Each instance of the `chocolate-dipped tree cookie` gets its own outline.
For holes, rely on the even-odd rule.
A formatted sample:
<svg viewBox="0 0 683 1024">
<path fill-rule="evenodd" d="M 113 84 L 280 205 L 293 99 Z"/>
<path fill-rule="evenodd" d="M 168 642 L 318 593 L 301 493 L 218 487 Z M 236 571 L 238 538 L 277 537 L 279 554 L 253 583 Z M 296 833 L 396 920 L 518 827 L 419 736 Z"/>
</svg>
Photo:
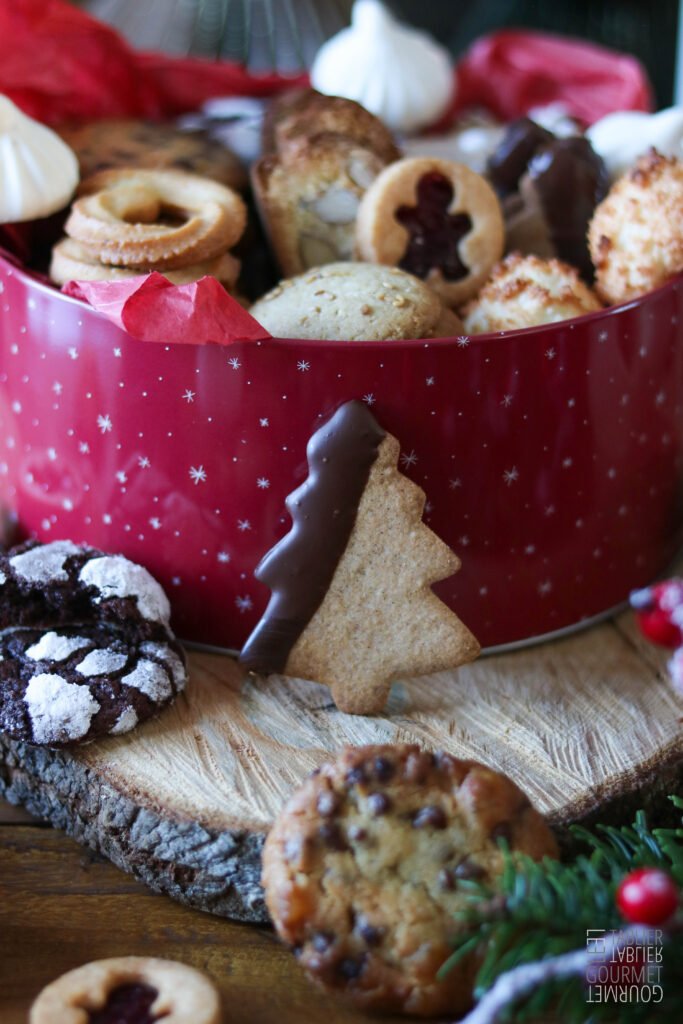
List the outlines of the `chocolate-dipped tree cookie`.
<svg viewBox="0 0 683 1024">
<path fill-rule="evenodd" d="M 263 558 L 255 573 L 272 591 L 268 608 L 242 650 L 241 661 L 248 669 L 261 673 L 278 672 L 327 684 L 339 709 L 354 714 L 377 714 L 385 704 L 393 678 L 424 674 L 457 666 L 476 657 L 480 646 L 467 628 L 433 593 L 430 585 L 453 574 L 461 565 L 455 554 L 421 521 L 425 493 L 397 470 L 400 443 L 381 428 L 362 401 L 347 402 L 310 439 L 307 450 L 309 477 L 286 501 L 294 523 L 289 533 Z"/>
</svg>

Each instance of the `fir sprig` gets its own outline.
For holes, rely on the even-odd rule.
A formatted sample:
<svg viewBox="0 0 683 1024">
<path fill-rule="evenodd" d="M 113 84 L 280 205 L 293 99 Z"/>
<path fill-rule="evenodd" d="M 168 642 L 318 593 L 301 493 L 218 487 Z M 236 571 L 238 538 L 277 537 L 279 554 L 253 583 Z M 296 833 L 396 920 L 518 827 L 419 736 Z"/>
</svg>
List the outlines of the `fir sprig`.
<svg viewBox="0 0 683 1024">
<path fill-rule="evenodd" d="M 597 826 L 594 831 L 576 825 L 571 831 L 587 850 L 568 865 L 548 858 L 540 863 L 504 848 L 504 871 L 492 886 L 473 880 L 460 882 L 468 904 L 457 916 L 462 930 L 454 952 L 442 969 L 444 975 L 464 956 L 477 951 L 481 960 L 473 993 L 478 1001 L 504 976 L 523 966 L 547 963 L 547 969 L 528 971 L 523 976 L 523 995 L 511 984 L 509 990 L 519 996 L 505 1013 L 486 1019 L 509 1020 L 514 1007 L 514 1021 L 529 1021 L 550 1008 L 567 1024 L 581 1024 L 588 1019 L 614 1019 L 629 1024 L 652 1019 L 653 1009 L 645 1004 L 587 1003 L 583 972 L 587 929 L 600 929 L 617 932 L 624 924 L 615 901 L 616 888 L 624 876 L 639 867 L 662 867 L 683 888 L 683 829 L 650 829 L 641 810 L 630 827 Z M 683 932 L 677 928 L 665 935 L 663 984 L 664 998 L 656 1013 L 683 1014 Z M 683 799 L 670 797 L 675 806 L 683 812 Z M 629 932 L 614 942 L 629 941 Z M 531 980 L 543 979 L 529 991 Z"/>
</svg>

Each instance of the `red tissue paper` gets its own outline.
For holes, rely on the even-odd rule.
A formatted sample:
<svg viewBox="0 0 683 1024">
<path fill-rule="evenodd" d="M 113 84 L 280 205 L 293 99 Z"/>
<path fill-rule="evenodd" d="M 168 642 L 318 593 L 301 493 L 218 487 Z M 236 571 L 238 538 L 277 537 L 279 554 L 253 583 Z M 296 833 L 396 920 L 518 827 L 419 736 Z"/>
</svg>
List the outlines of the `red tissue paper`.
<svg viewBox="0 0 683 1024">
<path fill-rule="evenodd" d="M 226 345 L 236 341 L 254 341 L 269 338 L 270 334 L 231 296 L 215 278 L 208 276 L 184 285 L 174 285 L 160 273 L 153 273 L 123 280 L 69 282 L 62 290 L 67 294 L 86 302 L 132 336 L 143 341 L 180 344 L 198 344 L 211 343 Z"/>
<path fill-rule="evenodd" d="M 504 121 L 523 116 L 530 108 L 560 102 L 583 124 L 589 125 L 609 113 L 619 110 L 652 110 L 652 89 L 642 65 L 634 58 L 585 41 L 526 31 L 501 31 L 478 39 L 458 63 L 458 87 L 454 105 L 457 111 L 482 105 Z"/>
</svg>

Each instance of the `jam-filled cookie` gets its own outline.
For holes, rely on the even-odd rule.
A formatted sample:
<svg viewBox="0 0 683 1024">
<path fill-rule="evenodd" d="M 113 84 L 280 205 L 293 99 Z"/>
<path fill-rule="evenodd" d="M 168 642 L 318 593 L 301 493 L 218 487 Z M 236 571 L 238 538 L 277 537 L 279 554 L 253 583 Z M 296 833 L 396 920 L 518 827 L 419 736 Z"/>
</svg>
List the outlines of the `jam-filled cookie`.
<svg viewBox="0 0 683 1024">
<path fill-rule="evenodd" d="M 420 1015 L 459 1014 L 468 1009 L 477 963 L 470 955 L 441 979 L 437 972 L 447 959 L 459 929 L 457 913 L 467 907 L 467 894 L 459 885 L 466 879 L 492 880 L 504 867 L 499 839 L 536 859 L 557 854 L 556 842 L 543 819 L 513 782 L 484 766 L 425 751 L 414 745 L 348 747 L 306 781 L 281 811 L 267 839 L 263 856 L 263 880 L 268 908 L 280 937 L 294 948 L 301 964 L 323 987 L 344 993 L 361 1008 Z"/>
<path fill-rule="evenodd" d="M 129 731 L 142 721 L 155 715 L 185 687 L 187 674 L 182 650 L 169 627 L 170 606 L 163 590 L 146 569 L 128 560 L 63 540 L 45 545 L 25 545 L 0 556 L 0 728 L 11 737 L 38 745 L 61 747 Z"/>
<path fill-rule="evenodd" d="M 130 956 L 107 959 L 91 962 L 66 973 L 44 988 L 30 1008 L 29 1024 L 150 1024 L 162 1020 L 168 1024 L 220 1024 L 222 1017 L 220 997 L 212 982 L 201 972 L 183 963 L 162 959 Z"/>
<path fill-rule="evenodd" d="M 504 246 L 504 222 L 498 197 L 485 179 L 464 165 L 441 159 L 416 157 L 397 161 L 384 169 L 366 191 L 359 208 L 356 227 L 356 248 L 359 258 L 381 264 L 395 265 L 425 280 L 450 307 L 457 307 L 475 294 L 502 255 Z"/>
</svg>

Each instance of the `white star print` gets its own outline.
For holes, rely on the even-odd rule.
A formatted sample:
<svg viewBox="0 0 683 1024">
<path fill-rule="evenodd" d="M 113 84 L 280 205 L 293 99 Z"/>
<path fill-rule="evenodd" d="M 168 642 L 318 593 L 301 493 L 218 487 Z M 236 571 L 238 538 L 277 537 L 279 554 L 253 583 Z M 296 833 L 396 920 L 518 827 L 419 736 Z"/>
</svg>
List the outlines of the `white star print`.
<svg viewBox="0 0 683 1024">
<path fill-rule="evenodd" d="M 544 515 L 547 517 L 554 515 L 555 511 L 555 507 L 552 505 L 548 506 L 546 506 L 544 510 Z"/>
<path fill-rule="evenodd" d="M 217 555 L 217 559 L 219 563 L 227 564 L 231 561 L 229 553 L 224 551 L 220 551 Z"/>
<path fill-rule="evenodd" d="M 63 389 L 63 385 L 59 381 L 55 381 L 52 386 L 52 390 L 56 395 L 60 395 Z"/>
<path fill-rule="evenodd" d="M 257 478 L 257 485 L 259 489 L 267 489 L 270 487 L 270 483 L 269 479 L 263 477 Z"/>
<path fill-rule="evenodd" d="M 513 396 L 510 394 L 505 394 L 502 399 L 500 404 L 506 408 L 510 406 L 513 400 Z"/>
<path fill-rule="evenodd" d="M 615 468 L 614 467 L 610 467 L 607 472 L 607 476 L 609 479 L 613 479 L 617 477 L 617 472 Z"/>
<path fill-rule="evenodd" d="M 503 475 L 503 479 L 507 486 L 509 486 L 518 479 L 519 475 L 518 469 L 514 466 L 509 470 L 504 471 Z"/>
<path fill-rule="evenodd" d="M 375 397 L 373 393 L 369 393 L 363 396 L 363 400 L 368 406 L 372 406 L 376 401 Z"/>
<path fill-rule="evenodd" d="M 269 425 L 269 419 L 266 417 L 259 419 L 259 423 L 261 427 L 268 427 Z"/>
<path fill-rule="evenodd" d="M 127 481 L 127 474 L 123 471 L 119 471 L 115 473 L 117 479 L 121 484 L 125 484 Z"/>
<path fill-rule="evenodd" d="M 659 391 L 655 398 L 655 404 L 659 406 L 665 403 L 666 396 L 665 392 Z"/>
<path fill-rule="evenodd" d="M 433 510 L 433 505 L 431 501 L 426 501 L 424 507 L 424 514 L 427 515 L 431 514 Z"/>
<path fill-rule="evenodd" d="M 239 611 L 242 613 L 252 608 L 252 599 L 247 595 L 245 596 L 237 596 L 235 600 L 235 604 Z"/>
<path fill-rule="evenodd" d="M 112 522 L 112 517 L 110 514 L 106 513 L 102 515 L 102 520 L 105 525 L 110 525 Z"/>
<path fill-rule="evenodd" d="M 240 368 L 241 366 L 240 360 L 236 357 L 232 357 L 228 359 L 228 363 L 232 369 L 236 370 Z"/>
<path fill-rule="evenodd" d="M 606 342 L 608 338 L 608 332 L 605 330 L 603 330 L 599 332 L 598 337 L 598 342 L 602 344 Z"/>
<path fill-rule="evenodd" d="M 531 544 L 526 546 L 524 550 L 526 555 L 531 555 L 535 553 L 536 549 L 534 545 L 532 544 Z"/>
<path fill-rule="evenodd" d="M 111 431 L 113 426 L 110 416 L 107 414 L 104 415 L 100 414 L 97 418 L 97 425 L 103 435 L 104 434 Z"/>
<path fill-rule="evenodd" d="M 70 347 L 67 351 L 69 356 L 72 360 L 76 360 L 77 359 L 79 354 L 77 349 L 74 347 Z"/>
<path fill-rule="evenodd" d="M 57 457 L 57 453 L 55 448 L 51 447 L 46 450 L 47 458 L 51 461 L 56 461 Z"/>
<path fill-rule="evenodd" d="M 63 507 L 66 511 L 71 511 L 74 507 L 73 501 L 69 498 L 65 498 L 62 503 Z"/>
<path fill-rule="evenodd" d="M 462 535 L 458 540 L 459 545 L 463 547 L 467 547 L 470 543 L 470 538 L 466 535 Z"/>
<path fill-rule="evenodd" d="M 161 520 L 157 517 L 153 517 L 148 520 L 150 526 L 155 530 L 161 529 Z"/>
<path fill-rule="evenodd" d="M 413 449 L 410 453 L 405 453 L 401 454 L 400 458 L 401 464 L 405 467 L 410 467 L 416 464 L 419 459 Z"/>
<path fill-rule="evenodd" d="M 176 576 L 174 576 L 171 581 L 172 585 L 177 586 L 181 585 L 182 581 L 180 577 Z"/>
<path fill-rule="evenodd" d="M 563 460 L 562 464 L 563 468 L 570 468 L 573 464 L 573 460 L 571 457 L 567 457 Z"/>
<path fill-rule="evenodd" d="M 545 353 L 546 358 L 550 360 L 552 360 L 556 357 L 556 353 L 555 349 L 551 347 L 551 348 L 547 349 Z"/>
<path fill-rule="evenodd" d="M 151 462 L 147 456 L 142 456 L 138 458 L 138 464 L 140 468 L 145 469 L 151 467 Z"/>
<path fill-rule="evenodd" d="M 461 488 L 462 484 L 460 478 L 456 478 L 449 481 L 449 489 L 454 490 Z"/>
<path fill-rule="evenodd" d="M 425 379 L 426 386 L 433 386 L 435 383 L 435 378 L 432 376 L 428 377 Z"/>
<path fill-rule="evenodd" d="M 297 370 L 301 372 L 307 372 L 310 368 L 310 363 L 306 360 L 301 360 L 297 362 Z"/>
<path fill-rule="evenodd" d="M 87 442 L 80 442 L 79 445 L 79 451 L 84 454 L 88 454 L 90 450 L 89 445 Z"/>
<path fill-rule="evenodd" d="M 113 356 L 117 358 L 121 358 L 122 354 L 121 350 L 118 346 L 113 349 Z"/>
<path fill-rule="evenodd" d="M 202 464 L 198 467 L 192 466 L 189 471 L 190 476 L 195 485 L 197 485 L 201 482 L 205 482 L 207 477 L 206 471 L 204 469 Z"/>
<path fill-rule="evenodd" d="M 459 336 L 456 340 L 458 347 L 463 348 L 467 347 L 470 343 L 470 338 L 466 336 Z"/>
<path fill-rule="evenodd" d="M 539 584 L 538 588 L 538 592 L 540 596 L 545 596 L 549 594 L 552 590 L 552 582 L 549 580 L 545 580 Z"/>
<path fill-rule="evenodd" d="M 193 402 L 195 397 L 195 392 L 189 389 L 186 389 L 182 396 L 185 401 L 189 403 Z"/>
<path fill-rule="evenodd" d="M 238 522 L 238 529 L 242 532 L 246 531 L 251 530 L 251 524 L 249 520 L 245 520 L 239 519 Z"/>
</svg>

